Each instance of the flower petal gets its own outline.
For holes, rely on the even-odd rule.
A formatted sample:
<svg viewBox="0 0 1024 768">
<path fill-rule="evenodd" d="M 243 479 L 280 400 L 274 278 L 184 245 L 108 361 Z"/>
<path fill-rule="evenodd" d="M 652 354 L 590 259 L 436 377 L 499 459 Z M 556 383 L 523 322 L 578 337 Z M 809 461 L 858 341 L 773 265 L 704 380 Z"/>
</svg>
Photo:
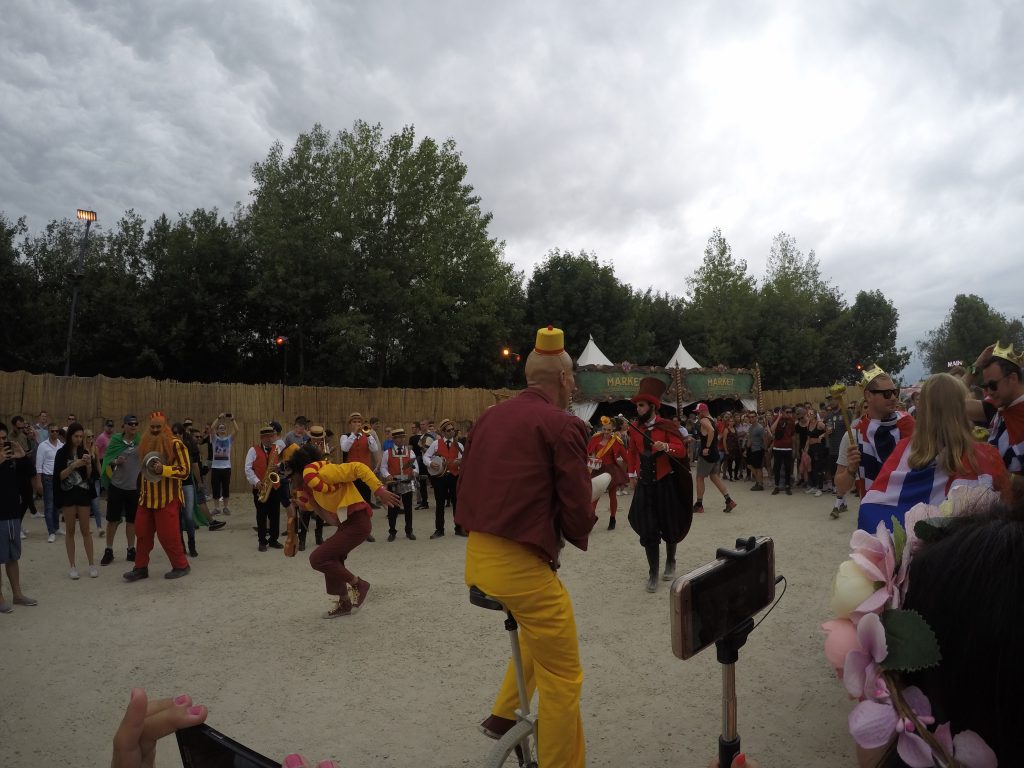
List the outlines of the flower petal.
<svg viewBox="0 0 1024 768">
<path fill-rule="evenodd" d="M 863 701 L 852 710 L 848 718 L 849 730 L 856 743 L 867 750 L 886 746 L 891 740 L 895 732 L 897 717 L 892 705 L 871 701 Z"/>
<path fill-rule="evenodd" d="M 897 751 L 901 759 L 911 768 L 931 768 L 935 765 L 933 753 L 925 741 L 918 735 L 909 732 L 905 732 L 899 735 L 897 743 Z"/>
<path fill-rule="evenodd" d="M 876 591 L 875 583 L 866 577 L 861 569 L 853 561 L 848 559 L 841 563 L 834 579 L 831 603 L 831 609 L 835 618 L 845 618 Z"/>
<path fill-rule="evenodd" d="M 884 573 L 879 565 L 870 558 L 858 552 L 853 552 L 850 557 L 861 569 L 866 577 L 876 582 L 884 582 L 888 581 L 888 576 Z"/>
<path fill-rule="evenodd" d="M 934 732 L 934 735 L 937 741 L 949 755 L 952 755 L 954 748 L 950 724 L 947 722 L 937 726 Z M 924 506 L 922 503 L 917 506 Z"/>
<path fill-rule="evenodd" d="M 886 641 L 885 630 L 878 615 L 874 613 L 869 613 L 863 617 L 857 626 L 857 639 L 864 652 L 876 663 L 883 662 L 888 653 Z"/>
<path fill-rule="evenodd" d="M 848 653 L 844 665 L 842 678 L 844 685 L 851 696 L 862 699 L 865 695 L 864 690 L 867 668 L 870 663 L 870 658 L 863 651 L 855 650 Z"/>
<path fill-rule="evenodd" d="M 953 737 L 954 753 L 957 760 L 967 768 L 997 768 L 998 761 L 994 752 L 977 733 L 966 729 Z"/>
<path fill-rule="evenodd" d="M 930 702 L 926 695 L 916 686 L 909 686 L 903 690 L 903 698 L 916 715 L 929 717 L 933 714 Z"/>
<path fill-rule="evenodd" d="M 866 614 L 873 613 L 885 607 L 891 598 L 891 593 L 888 587 L 884 586 L 875 591 L 858 605 L 855 608 L 851 613 L 860 614 Z"/>
</svg>

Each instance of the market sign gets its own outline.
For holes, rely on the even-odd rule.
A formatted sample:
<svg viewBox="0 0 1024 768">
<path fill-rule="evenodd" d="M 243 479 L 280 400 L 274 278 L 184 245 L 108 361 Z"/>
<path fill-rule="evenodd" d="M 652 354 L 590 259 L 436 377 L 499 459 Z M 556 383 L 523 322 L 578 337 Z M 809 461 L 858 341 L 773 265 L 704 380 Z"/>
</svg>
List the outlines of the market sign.
<svg viewBox="0 0 1024 768">
<path fill-rule="evenodd" d="M 683 387 L 687 392 L 687 399 L 691 401 L 696 400 L 705 400 L 723 396 L 748 396 L 754 394 L 754 376 L 746 373 L 709 371 L 711 372 L 683 372 Z"/>
<path fill-rule="evenodd" d="M 663 373 L 640 371 L 634 371 L 627 373 L 617 369 L 605 372 L 580 369 L 576 371 L 575 377 L 581 399 L 588 400 L 604 400 L 611 401 L 623 399 L 629 399 L 637 393 L 642 379 L 648 377 L 657 378 L 671 386 L 671 376 Z"/>
</svg>

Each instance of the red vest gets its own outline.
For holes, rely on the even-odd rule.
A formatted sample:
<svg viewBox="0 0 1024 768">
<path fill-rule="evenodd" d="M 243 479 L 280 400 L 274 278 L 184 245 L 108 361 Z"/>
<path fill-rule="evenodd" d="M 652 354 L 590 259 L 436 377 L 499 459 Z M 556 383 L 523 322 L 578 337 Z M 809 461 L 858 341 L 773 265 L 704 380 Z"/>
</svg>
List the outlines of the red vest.
<svg viewBox="0 0 1024 768">
<path fill-rule="evenodd" d="M 394 454 L 394 449 L 388 450 L 388 473 L 393 477 L 400 475 L 405 475 L 411 478 L 412 472 L 412 464 L 415 459 L 411 452 L 408 448 L 404 448 L 402 455 L 399 456 Z"/>
<path fill-rule="evenodd" d="M 347 462 L 359 462 L 373 469 L 371 456 L 367 435 L 359 434 L 354 441 L 347 454 Z"/>
<path fill-rule="evenodd" d="M 264 451 L 262 443 L 258 443 L 254 446 L 255 452 L 255 459 L 253 463 L 253 470 L 257 477 L 262 480 L 266 476 L 269 451 Z M 273 451 L 273 446 L 271 446 L 270 451 Z"/>
<path fill-rule="evenodd" d="M 453 462 L 461 457 L 461 448 L 459 443 L 453 439 L 450 446 L 447 446 L 445 439 L 439 438 L 437 442 L 436 455 L 440 456 L 446 459 L 447 465 L 447 472 L 456 477 L 459 473 L 459 467 Z"/>
</svg>

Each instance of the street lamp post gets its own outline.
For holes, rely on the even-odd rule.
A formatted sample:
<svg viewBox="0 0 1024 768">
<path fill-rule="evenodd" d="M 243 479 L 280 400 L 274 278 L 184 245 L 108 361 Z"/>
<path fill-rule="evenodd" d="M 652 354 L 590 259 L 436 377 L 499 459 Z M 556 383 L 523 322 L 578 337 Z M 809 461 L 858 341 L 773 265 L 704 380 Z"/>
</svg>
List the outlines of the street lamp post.
<svg viewBox="0 0 1024 768">
<path fill-rule="evenodd" d="M 281 374 L 280 378 L 281 404 L 282 414 L 284 414 L 285 408 L 285 381 L 286 377 L 287 347 L 289 340 L 287 336 L 279 335 L 275 337 L 275 344 L 280 353 L 281 359 Z"/>
<path fill-rule="evenodd" d="M 76 215 L 77 219 L 85 221 L 86 225 L 84 234 L 80 245 L 77 265 L 76 269 L 70 276 L 72 284 L 72 297 L 65 354 L 64 376 L 70 376 L 71 348 L 79 287 L 84 275 L 85 258 L 87 243 L 91 225 L 97 218 L 96 212 L 88 210 L 78 209 Z"/>
<path fill-rule="evenodd" d="M 505 363 L 506 375 L 506 388 L 510 389 L 512 386 L 512 373 L 513 369 L 521 360 L 521 355 L 504 346 L 500 352 Z"/>
</svg>

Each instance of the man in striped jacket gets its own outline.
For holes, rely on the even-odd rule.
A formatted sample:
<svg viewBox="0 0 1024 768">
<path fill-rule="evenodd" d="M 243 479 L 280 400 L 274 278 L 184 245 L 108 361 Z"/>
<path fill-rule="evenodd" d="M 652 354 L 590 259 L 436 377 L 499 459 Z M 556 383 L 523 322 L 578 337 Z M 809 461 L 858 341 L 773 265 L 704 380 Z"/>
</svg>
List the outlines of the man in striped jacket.
<svg viewBox="0 0 1024 768">
<path fill-rule="evenodd" d="M 187 450 L 183 443 L 173 436 L 164 415 L 159 411 L 150 415 L 148 432 L 142 437 L 138 451 L 142 457 L 143 465 L 140 475 L 139 504 L 136 514 L 135 529 L 137 544 L 135 567 L 122 576 L 127 581 L 132 582 L 149 577 L 148 566 L 155 533 L 172 566 L 172 570 L 165 574 L 166 579 L 175 579 L 190 573 L 190 567 L 186 558 L 179 527 L 179 508 L 183 502 L 182 481 L 190 474 L 190 462 Z"/>
</svg>

